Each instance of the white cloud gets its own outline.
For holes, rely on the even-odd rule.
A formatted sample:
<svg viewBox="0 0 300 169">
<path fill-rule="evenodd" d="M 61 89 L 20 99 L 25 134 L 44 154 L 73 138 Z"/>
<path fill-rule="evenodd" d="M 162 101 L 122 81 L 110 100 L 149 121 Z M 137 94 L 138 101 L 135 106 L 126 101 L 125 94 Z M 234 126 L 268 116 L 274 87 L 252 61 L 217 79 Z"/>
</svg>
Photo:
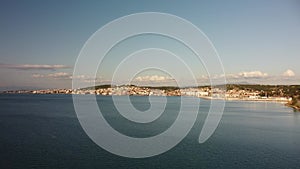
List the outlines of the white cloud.
<svg viewBox="0 0 300 169">
<path fill-rule="evenodd" d="M 44 78 L 45 76 L 46 75 L 38 74 L 33 74 L 32 77 L 37 78 Z"/>
<path fill-rule="evenodd" d="M 50 78 L 63 80 L 67 80 L 78 79 L 83 82 L 88 83 L 100 83 L 104 80 L 100 77 L 96 78 L 97 79 L 90 77 L 92 76 L 82 75 L 72 76 L 72 74 L 65 72 L 56 72 L 58 73 L 44 74 L 33 74 L 32 77 L 35 78 Z"/>
<path fill-rule="evenodd" d="M 159 82 L 163 81 L 172 80 L 172 78 L 164 76 L 154 75 L 151 76 L 149 75 L 145 76 L 140 76 L 135 78 L 136 81 L 144 82 L 151 81 L 149 82 L 161 81 Z"/>
<path fill-rule="evenodd" d="M 58 78 L 63 79 L 71 79 L 71 75 L 69 73 L 63 72 L 59 72 L 57 73 L 53 73 L 48 75 L 48 77 Z"/>
<path fill-rule="evenodd" d="M 268 74 L 261 71 L 246 71 L 238 73 L 230 74 L 226 74 L 225 78 L 226 76 L 227 83 L 240 83 L 259 84 L 278 84 L 276 85 L 283 84 L 289 85 L 292 84 L 299 84 L 299 78 L 293 71 L 289 69 L 282 74 L 276 75 L 268 75 Z M 221 77 L 224 77 L 224 75 L 214 75 L 210 78 L 221 79 Z M 204 77 L 208 77 L 206 76 L 205 76 L 201 78 L 204 79 Z M 294 77 L 292 78 L 289 77 Z"/>
<path fill-rule="evenodd" d="M 295 73 L 291 70 L 289 69 L 285 71 L 282 75 L 286 77 L 294 77 L 295 75 Z"/>
<path fill-rule="evenodd" d="M 270 76 L 266 73 L 264 73 L 260 71 L 250 71 L 248 72 L 242 72 L 234 74 L 223 74 L 217 75 L 205 76 L 203 75 L 199 78 L 202 79 L 210 79 L 208 78 L 216 79 L 220 79 L 225 77 L 227 79 L 236 79 L 253 78 L 259 78 L 266 77 Z"/>
<path fill-rule="evenodd" d="M 264 73 L 260 71 L 251 71 L 249 72 L 242 72 L 238 74 L 238 77 L 249 78 L 259 78 L 266 77 L 269 75 L 266 73 Z"/>
<path fill-rule="evenodd" d="M 0 63 L 0 68 L 14 69 L 23 70 L 49 70 L 66 69 L 71 68 L 70 66 L 62 65 L 55 65 L 39 64 L 6 64 Z"/>
<path fill-rule="evenodd" d="M 41 74 L 33 74 L 32 77 L 37 78 L 47 78 L 62 79 L 70 79 L 72 78 L 71 74 L 64 72 L 56 72 L 58 73 L 45 74 L 47 75 Z"/>
</svg>

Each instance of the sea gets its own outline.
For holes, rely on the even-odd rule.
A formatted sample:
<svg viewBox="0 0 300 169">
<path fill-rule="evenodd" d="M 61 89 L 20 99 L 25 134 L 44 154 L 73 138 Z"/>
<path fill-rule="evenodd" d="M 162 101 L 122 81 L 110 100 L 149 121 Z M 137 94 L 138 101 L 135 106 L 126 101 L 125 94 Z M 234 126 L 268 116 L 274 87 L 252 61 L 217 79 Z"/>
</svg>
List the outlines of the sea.
<svg viewBox="0 0 300 169">
<path fill-rule="evenodd" d="M 90 139 L 81 126 L 74 109 L 72 95 L 0 94 L 0 169 L 7 169 L 47 168 L 56 169 L 63 169 L 67 168 L 78 169 L 107 169 L 111 168 L 116 169 L 122 168 L 135 169 L 145 168 L 150 169 L 166 168 L 174 169 L 195 168 L 199 169 L 236 168 L 240 169 L 247 168 L 265 169 L 270 168 L 300 168 L 300 113 L 295 111 L 281 103 L 267 102 L 227 101 L 222 118 L 213 135 L 206 142 L 199 144 L 198 139 L 210 106 L 210 100 L 200 99 L 200 107 L 196 121 L 187 136 L 178 144 L 170 150 L 156 156 L 145 158 L 133 158 L 123 157 L 109 152 L 99 146 Z M 167 103 L 163 114 L 156 120 L 148 124 L 131 123 L 120 115 L 114 104 L 111 96 L 96 96 L 99 108 L 107 121 L 115 130 L 132 137 L 148 137 L 156 135 L 169 128 L 177 117 L 180 107 L 180 97 L 167 97 Z M 130 100 L 133 106 L 142 111 L 149 109 L 150 105 L 149 98 L 144 96 L 130 96 Z"/>
</svg>

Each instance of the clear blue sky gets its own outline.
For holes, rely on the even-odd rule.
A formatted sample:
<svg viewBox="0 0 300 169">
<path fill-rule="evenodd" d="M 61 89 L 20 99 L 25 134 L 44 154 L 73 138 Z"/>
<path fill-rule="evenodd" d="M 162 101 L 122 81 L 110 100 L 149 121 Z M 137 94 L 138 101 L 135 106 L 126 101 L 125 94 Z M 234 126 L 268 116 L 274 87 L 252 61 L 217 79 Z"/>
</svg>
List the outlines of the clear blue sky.
<svg viewBox="0 0 300 169">
<path fill-rule="evenodd" d="M 0 8 L 0 19 L 1 23 L 0 36 L 0 88 L 4 89 L 27 88 L 34 87 L 39 88 L 43 87 L 52 88 L 71 87 L 69 77 L 72 73 L 72 68 L 81 49 L 87 39 L 97 30 L 109 22 L 125 15 L 140 12 L 160 12 L 173 14 L 188 20 L 197 26 L 205 33 L 215 46 L 224 65 L 225 73 L 231 77 L 242 78 L 236 81 L 247 81 L 258 83 L 265 79 L 265 83 L 284 84 L 299 83 L 300 68 L 299 64 L 300 52 L 300 1 L 294 0 L 283 0 L 223 1 L 140 1 L 117 1 L 113 0 L 107 1 L 36 1 L 11 1 L 2 1 Z M 51 69 L 46 66 L 60 65 Z"/>
</svg>

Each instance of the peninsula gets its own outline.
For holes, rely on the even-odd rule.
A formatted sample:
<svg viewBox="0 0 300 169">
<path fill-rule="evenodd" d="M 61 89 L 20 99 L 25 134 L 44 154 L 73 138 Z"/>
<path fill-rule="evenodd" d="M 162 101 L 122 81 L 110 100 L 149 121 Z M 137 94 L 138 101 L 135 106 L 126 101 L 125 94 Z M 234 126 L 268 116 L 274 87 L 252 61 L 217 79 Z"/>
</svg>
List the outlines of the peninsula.
<svg viewBox="0 0 300 169">
<path fill-rule="evenodd" d="M 123 85 L 118 86 L 106 85 L 101 85 L 97 86 L 78 89 L 55 89 L 33 90 L 27 90 L 5 91 L 1 93 L 17 93 L 40 94 L 85 94 L 108 95 L 126 95 L 149 96 L 153 95 L 156 96 L 189 96 L 198 97 L 206 99 L 219 98 L 223 98 L 227 100 L 259 101 L 270 101 L 283 102 L 296 109 L 300 109 L 300 85 L 262 85 L 228 84 L 226 85 L 214 86 L 213 88 L 209 86 L 187 87 L 181 88 L 173 86 L 161 86 L 157 87 L 149 86 Z M 226 87 L 226 91 L 220 96 L 221 87 Z"/>
</svg>

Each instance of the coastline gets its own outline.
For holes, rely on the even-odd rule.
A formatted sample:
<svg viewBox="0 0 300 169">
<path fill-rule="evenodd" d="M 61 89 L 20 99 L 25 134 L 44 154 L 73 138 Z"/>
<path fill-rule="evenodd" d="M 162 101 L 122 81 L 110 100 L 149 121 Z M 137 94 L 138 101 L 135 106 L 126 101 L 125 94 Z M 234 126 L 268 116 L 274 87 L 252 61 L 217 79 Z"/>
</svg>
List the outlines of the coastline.
<svg viewBox="0 0 300 169">
<path fill-rule="evenodd" d="M 300 107 L 298 107 L 294 105 L 292 105 L 288 103 L 286 103 L 285 106 L 292 108 L 297 111 L 300 111 Z"/>
<path fill-rule="evenodd" d="M 299 112 L 300 112 L 300 107 L 296 106 L 291 104 L 290 100 L 286 98 L 287 99 L 277 98 L 276 97 L 270 98 L 262 98 L 258 99 L 246 98 L 234 98 L 226 97 L 225 99 L 220 97 L 203 96 L 199 96 L 196 98 L 199 98 L 207 100 L 223 100 L 228 101 L 247 102 L 270 102 L 283 104 L 284 106 L 292 108 L 294 111 Z M 91 95 L 92 93 L 85 94 L 85 93 L 80 94 L 68 93 L 33 93 L 29 92 L 23 93 L 6 93 L 0 92 L 0 96 L 2 94 L 12 94 L 10 95 L 19 94 L 40 95 Z M 103 96 L 113 96 L 111 95 L 118 96 L 150 96 L 148 95 L 137 95 L 139 94 L 131 95 L 125 95 L 127 94 L 119 95 L 113 95 L 115 94 L 109 95 L 102 95 L 96 94 L 94 95 Z M 152 95 L 155 96 L 163 96 L 172 97 L 185 96 L 187 95 Z M 187 96 L 189 97 L 197 97 L 195 96 Z"/>
<path fill-rule="evenodd" d="M 284 100 L 280 98 L 272 98 L 258 99 L 242 98 L 224 98 L 226 99 L 220 98 L 216 98 L 208 96 L 207 97 L 203 96 L 200 96 L 202 97 L 198 97 L 200 98 L 208 100 L 216 100 L 220 99 L 218 100 L 234 101 L 239 101 L 254 102 L 275 102 L 279 103 L 288 104 L 289 100 L 287 99 Z"/>
<path fill-rule="evenodd" d="M 295 109 L 300 111 L 300 108 L 296 106 L 289 104 L 290 101 L 288 99 L 276 98 L 277 97 L 269 98 L 254 99 L 248 98 L 232 98 L 226 97 L 225 99 L 220 97 L 202 96 L 188 96 L 190 97 L 195 97 L 207 100 L 219 100 L 232 101 L 251 102 L 273 102 L 285 104 L 287 106 Z M 25 93 L 5 93 L 1 92 L 0 94 L 21 94 L 40 95 L 91 95 L 91 93 L 86 94 L 82 93 L 83 94 L 65 93 L 29 93 L 31 92 Z M 103 96 L 151 96 L 149 95 L 138 95 L 140 94 L 130 95 L 126 94 L 120 95 L 113 95 L 115 94 L 109 95 L 104 95 L 96 94 L 94 95 Z M 188 95 L 151 95 L 154 96 L 164 96 L 171 97 L 186 96 Z"/>
<path fill-rule="evenodd" d="M 0 94 L 32 94 L 36 95 L 49 94 L 84 95 L 121 96 L 171 96 L 169 97 L 177 96 L 181 96 L 194 97 L 209 100 L 222 100 L 229 101 L 252 102 L 271 102 L 280 103 L 292 108 L 295 110 L 300 111 L 300 103 L 294 104 L 295 100 L 292 100 L 298 96 L 299 97 L 300 85 L 282 86 L 254 85 L 243 85 L 227 84 L 225 92 L 218 85 L 213 88 L 209 86 L 204 86 L 192 87 L 180 88 L 172 86 L 163 86 L 159 87 L 147 86 L 123 85 L 119 86 L 105 85 L 90 87 L 74 89 L 50 89 L 28 90 L 22 90 L 0 91 Z"/>
</svg>

